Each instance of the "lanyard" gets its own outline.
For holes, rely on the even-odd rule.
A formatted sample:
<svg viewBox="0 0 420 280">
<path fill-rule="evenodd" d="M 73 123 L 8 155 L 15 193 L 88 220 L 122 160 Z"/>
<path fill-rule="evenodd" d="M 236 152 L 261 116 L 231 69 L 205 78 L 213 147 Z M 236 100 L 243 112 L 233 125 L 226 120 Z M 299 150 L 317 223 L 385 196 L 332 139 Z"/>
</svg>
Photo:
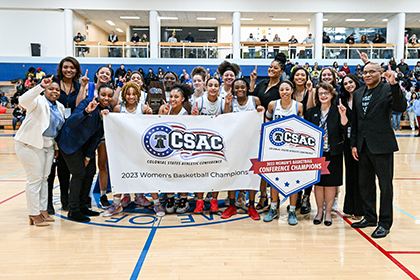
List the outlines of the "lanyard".
<svg viewBox="0 0 420 280">
<path fill-rule="evenodd" d="M 331 110 L 332 105 L 331 105 L 328 112 L 325 116 L 325 117 L 323 116 L 322 111 L 321 109 L 321 111 L 320 122 L 319 127 L 325 130 L 326 124 L 329 114 Z"/>
</svg>

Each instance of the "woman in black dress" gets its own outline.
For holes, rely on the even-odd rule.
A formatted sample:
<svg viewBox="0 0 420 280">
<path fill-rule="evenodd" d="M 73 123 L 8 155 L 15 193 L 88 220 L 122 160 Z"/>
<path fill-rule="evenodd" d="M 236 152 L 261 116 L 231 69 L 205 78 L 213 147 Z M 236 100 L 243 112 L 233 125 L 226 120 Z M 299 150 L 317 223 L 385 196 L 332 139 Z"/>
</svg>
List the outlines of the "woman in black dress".
<svg viewBox="0 0 420 280">
<path fill-rule="evenodd" d="M 343 167 L 343 155 L 344 141 L 343 130 L 347 128 L 349 123 L 346 114 L 347 109 L 340 102 L 338 106 L 336 105 L 337 93 L 330 84 L 321 83 L 316 87 L 315 94 L 315 102 L 316 106 L 308 110 L 305 114 L 305 119 L 325 130 L 323 155 L 329 163 L 328 167 L 329 175 L 321 175 L 321 181 L 315 185 L 315 196 L 318 212 L 313 221 L 316 226 L 321 223 L 324 215 L 323 206 L 325 200 L 325 219 L 324 224 L 329 227 L 332 223 L 331 209 L 333 204 L 336 191 L 336 187 L 342 185 Z"/>
<path fill-rule="evenodd" d="M 354 219 L 360 219 L 364 214 L 359 188 L 359 176 L 358 163 L 352 156 L 350 144 L 350 138 L 351 128 L 349 127 L 345 133 L 344 149 L 346 186 L 346 192 L 344 200 L 344 216 L 348 218 L 352 217 Z M 354 91 L 361 87 L 358 77 L 354 74 L 349 74 L 344 77 L 341 83 L 341 97 L 340 95 L 341 104 L 345 106 L 347 110 L 347 115 L 351 124 L 352 119 L 353 97 Z"/>
</svg>

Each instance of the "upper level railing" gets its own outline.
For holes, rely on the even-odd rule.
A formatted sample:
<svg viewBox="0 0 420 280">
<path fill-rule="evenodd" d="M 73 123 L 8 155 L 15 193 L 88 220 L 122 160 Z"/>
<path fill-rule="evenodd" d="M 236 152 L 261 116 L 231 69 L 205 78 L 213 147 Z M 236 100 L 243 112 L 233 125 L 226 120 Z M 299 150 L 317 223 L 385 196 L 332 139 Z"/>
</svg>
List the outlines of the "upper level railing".
<svg viewBox="0 0 420 280">
<path fill-rule="evenodd" d="M 74 53 L 76 57 L 116 57 L 131 58 L 129 57 L 148 58 L 149 56 L 149 42 L 140 43 L 126 42 L 119 42 L 113 43 L 105 41 L 81 41 L 83 42 L 74 43 Z"/>
<path fill-rule="evenodd" d="M 360 52 L 364 52 L 368 55 L 369 59 L 388 59 L 394 56 L 395 52 L 395 44 L 377 44 L 367 43 L 363 44 L 359 43 L 354 44 L 336 43 L 331 43 L 327 44 L 323 44 L 323 59 L 359 59 L 359 55 L 357 53 L 357 49 Z"/>
<path fill-rule="evenodd" d="M 420 57 L 420 44 L 406 44 L 406 49 L 404 57 L 407 59 L 419 59 Z"/>
<path fill-rule="evenodd" d="M 159 42 L 159 54 L 161 58 L 177 58 L 208 59 L 220 59 L 227 58 L 233 51 L 232 47 L 232 43 L 199 43 L 181 42 L 177 43 L 163 42 Z"/>
<path fill-rule="evenodd" d="M 296 58 L 305 58 L 312 59 L 314 54 L 313 47 L 314 49 L 314 44 L 292 44 L 288 42 L 245 42 L 247 41 L 239 43 L 241 44 L 241 59 L 264 59 L 273 58 L 280 52 L 285 53 L 286 57 L 293 59 Z"/>
</svg>

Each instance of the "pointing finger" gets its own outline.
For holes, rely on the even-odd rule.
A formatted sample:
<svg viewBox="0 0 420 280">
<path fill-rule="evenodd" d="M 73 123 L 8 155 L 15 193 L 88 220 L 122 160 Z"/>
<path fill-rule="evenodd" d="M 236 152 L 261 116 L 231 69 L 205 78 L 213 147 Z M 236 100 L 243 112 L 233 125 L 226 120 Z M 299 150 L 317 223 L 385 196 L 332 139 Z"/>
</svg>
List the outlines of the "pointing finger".
<svg viewBox="0 0 420 280">
<path fill-rule="evenodd" d="M 257 65 L 255 65 L 255 67 L 254 71 L 257 72 Z"/>
<path fill-rule="evenodd" d="M 88 72 L 88 68 L 87 70 L 86 68 L 85 77 L 87 77 Z"/>
</svg>

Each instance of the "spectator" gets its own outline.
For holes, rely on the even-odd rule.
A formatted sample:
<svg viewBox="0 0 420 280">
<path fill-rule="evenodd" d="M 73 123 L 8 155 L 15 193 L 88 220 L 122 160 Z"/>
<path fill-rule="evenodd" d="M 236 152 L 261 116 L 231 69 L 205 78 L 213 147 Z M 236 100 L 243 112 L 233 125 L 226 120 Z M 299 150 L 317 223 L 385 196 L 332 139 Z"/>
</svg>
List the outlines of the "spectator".
<svg viewBox="0 0 420 280">
<path fill-rule="evenodd" d="M 332 67 L 337 73 L 341 70 L 340 69 L 337 62 L 335 61 L 332 66 Z"/>
<path fill-rule="evenodd" d="M 46 75 L 42 70 L 41 68 L 37 68 L 37 70 L 35 78 L 39 80 L 40 80 Z"/>
<path fill-rule="evenodd" d="M 163 80 L 164 72 L 162 68 L 160 67 L 159 67 L 157 75 L 159 81 L 162 81 Z"/>
<path fill-rule="evenodd" d="M 184 76 L 185 78 L 183 83 L 189 85 L 191 87 L 193 87 L 193 82 L 189 75 L 190 74 L 185 74 Z"/>
<path fill-rule="evenodd" d="M 324 33 L 323 31 L 323 43 L 330 43 L 330 38 L 325 31 Z"/>
<path fill-rule="evenodd" d="M 385 43 L 385 39 L 381 37 L 379 33 L 378 32 L 375 36 L 375 39 L 371 42 L 375 44 L 381 43 Z"/>
<path fill-rule="evenodd" d="M 31 84 L 34 77 L 35 76 L 29 75 L 24 84 L 25 87 L 28 88 L 30 84 Z"/>
<path fill-rule="evenodd" d="M 266 58 L 267 50 L 268 50 L 264 45 L 261 49 L 262 55 L 262 59 L 266 59 L 267 57 Z M 266 35 L 263 35 L 263 39 L 259 40 L 262 42 L 269 42 L 269 41 L 266 37 Z"/>
<path fill-rule="evenodd" d="M 148 55 L 148 51 L 147 47 L 143 47 L 142 49 L 141 47 L 141 52 L 142 50 L 141 55 L 143 57 L 147 57 Z M 144 43 L 149 42 L 148 38 L 146 34 L 143 34 L 140 40 L 140 42 Z"/>
<path fill-rule="evenodd" d="M 9 100 L 5 95 L 5 93 L 0 91 L 0 106 L 2 106 L 6 107 L 9 102 Z"/>
<path fill-rule="evenodd" d="M 411 95 L 408 99 L 408 102 L 407 113 L 410 123 L 411 128 L 414 133 L 416 125 L 418 126 L 417 117 L 416 119 L 416 114 L 414 111 L 414 102 L 418 97 L 416 92 L 415 91 L 415 87 L 412 87 L 410 94 Z"/>
<path fill-rule="evenodd" d="M 147 86 L 148 88 L 150 83 L 150 82 L 156 80 L 156 76 L 153 72 L 152 68 L 149 68 L 149 71 L 147 75 L 146 74 L 145 82 Z"/>
<path fill-rule="evenodd" d="M 296 58 L 296 47 L 290 47 L 290 57 L 291 59 Z M 293 34 L 291 37 L 292 38 L 287 41 L 290 42 L 292 44 L 297 44 L 298 42 L 298 41 Z"/>
<path fill-rule="evenodd" d="M 279 36 L 277 35 L 279 34 L 275 34 L 274 39 L 273 37 L 273 42 L 281 42 L 281 40 Z M 276 56 L 279 52 L 279 47 L 274 47 L 273 49 L 274 53 L 274 57 L 276 57 Z"/>
<path fill-rule="evenodd" d="M 81 44 L 76 47 L 76 56 L 84 56 L 84 53 L 88 51 L 90 49 L 83 44 Z M 79 43 L 85 41 L 85 37 L 80 34 L 82 33 L 78 32 L 76 36 L 73 39 L 74 42 Z"/>
<path fill-rule="evenodd" d="M 250 59 L 254 59 L 255 57 L 255 47 L 248 47 L 249 53 L 249 57 Z M 249 42 L 256 42 L 256 39 L 254 38 L 252 33 L 250 33 L 250 34 L 246 41 Z"/>
<path fill-rule="evenodd" d="M 367 39 L 366 35 L 363 34 L 361 37 L 360 42 L 361 43 L 365 44 L 369 43 Z"/>
<path fill-rule="evenodd" d="M 120 68 L 117 69 L 115 73 L 115 84 L 117 85 L 119 80 L 120 81 L 123 77 L 124 78 L 127 73 L 127 71 L 125 69 L 125 65 L 123 64 L 121 64 Z"/>
<path fill-rule="evenodd" d="M 305 38 L 302 42 L 302 44 L 306 43 L 307 44 L 313 44 L 315 43 L 315 39 L 312 35 L 311 33 L 310 33 L 307 38 Z M 313 59 L 312 58 L 312 47 L 306 47 L 305 50 L 305 58 Z"/>
<path fill-rule="evenodd" d="M 404 61 L 404 59 L 401 59 L 399 64 L 396 66 L 399 68 L 400 72 L 404 74 L 404 76 L 407 76 L 410 71 L 409 67 Z"/>
<path fill-rule="evenodd" d="M 35 69 L 34 67 L 30 67 L 26 73 L 25 76 L 26 80 L 29 76 L 35 77 Z"/>
<path fill-rule="evenodd" d="M 190 32 L 188 32 L 188 36 L 184 39 L 187 41 L 191 43 L 195 41 L 193 35 L 192 37 L 192 33 Z"/>
<path fill-rule="evenodd" d="M 196 50 L 191 48 L 189 48 L 185 51 L 187 52 L 187 57 L 192 58 L 194 58 L 194 55 Z M 194 38 L 191 34 L 191 32 L 188 32 L 188 36 L 184 39 L 190 43 L 193 43 L 194 42 Z"/>
<path fill-rule="evenodd" d="M 359 63 L 356 67 L 354 74 L 359 78 L 359 81 L 363 80 L 362 79 L 362 68 L 360 64 Z"/>
<path fill-rule="evenodd" d="M 118 37 L 113 30 L 112 32 L 111 30 L 111 33 L 108 38 L 108 41 L 113 44 L 117 42 L 118 42 Z M 117 48 L 114 47 L 110 47 L 109 57 L 117 57 Z"/>
<path fill-rule="evenodd" d="M 177 38 L 174 36 L 177 34 L 173 33 L 172 34 L 170 38 L 169 36 L 168 42 L 173 43 L 177 43 Z M 170 47 L 170 56 L 171 58 L 175 58 L 176 56 L 176 49 L 174 47 Z"/>
<path fill-rule="evenodd" d="M 418 51 L 414 48 L 410 48 L 409 51 L 409 58 L 413 59 L 418 57 Z M 417 40 L 416 34 L 413 34 L 408 41 L 409 44 L 416 45 L 418 42 L 418 38 Z"/>
<path fill-rule="evenodd" d="M 354 36 L 352 33 L 350 36 L 346 38 L 345 43 L 348 44 L 353 44 L 355 43 Z"/>
<path fill-rule="evenodd" d="M 110 76 L 112 81 L 114 78 L 114 70 L 112 69 L 112 65 L 109 63 L 107 66 L 109 69 L 111 73 Z"/>
<path fill-rule="evenodd" d="M 349 69 L 348 65 L 346 61 L 342 67 L 341 67 L 340 71 L 344 71 L 346 74 L 346 75 L 350 74 L 350 67 Z"/>
<path fill-rule="evenodd" d="M 179 77 L 181 85 L 183 82 L 184 84 L 185 78 L 185 76 L 187 73 L 185 69 L 184 70 L 183 68 L 182 73 Z"/>
<path fill-rule="evenodd" d="M 26 109 L 19 105 L 17 105 L 13 112 L 13 119 L 12 123 L 13 127 L 13 130 L 16 130 L 16 126 L 19 121 L 21 122 L 21 126 L 26 116 Z"/>
<path fill-rule="evenodd" d="M 140 42 L 140 37 L 139 37 L 137 32 L 134 32 L 133 37 L 132 35 L 131 41 L 132 43 L 136 43 Z M 139 52 L 140 51 L 138 47 L 134 47 L 133 49 L 136 56 L 138 58 L 140 57 Z"/>
</svg>

